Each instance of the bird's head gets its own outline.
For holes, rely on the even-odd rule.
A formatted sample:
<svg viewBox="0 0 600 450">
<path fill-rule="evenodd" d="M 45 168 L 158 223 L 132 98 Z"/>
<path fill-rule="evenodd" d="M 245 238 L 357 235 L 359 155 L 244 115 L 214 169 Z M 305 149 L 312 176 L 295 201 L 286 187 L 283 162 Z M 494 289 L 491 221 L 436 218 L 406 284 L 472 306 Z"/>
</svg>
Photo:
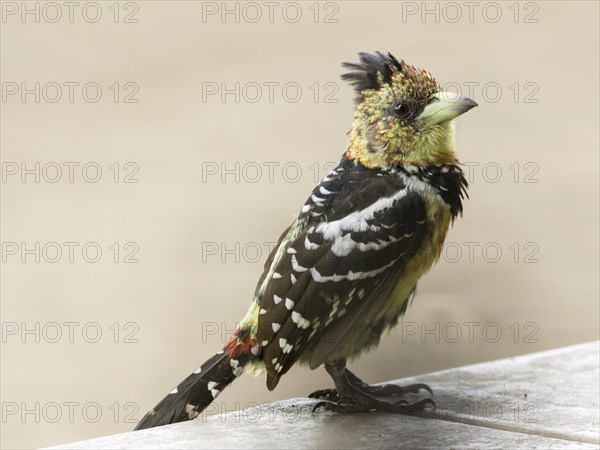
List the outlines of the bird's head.
<svg viewBox="0 0 600 450">
<path fill-rule="evenodd" d="M 359 53 L 360 63 L 346 63 L 342 65 L 352 71 L 341 76 L 353 85 L 357 93 L 354 120 L 350 136 L 350 142 L 346 155 L 369 167 L 392 167 L 401 164 L 408 164 L 423 167 L 457 163 L 454 148 L 454 133 L 452 120 L 477 105 L 473 100 L 451 92 L 442 92 L 440 86 L 427 71 L 418 69 L 398 60 L 390 54 L 377 54 Z"/>
</svg>

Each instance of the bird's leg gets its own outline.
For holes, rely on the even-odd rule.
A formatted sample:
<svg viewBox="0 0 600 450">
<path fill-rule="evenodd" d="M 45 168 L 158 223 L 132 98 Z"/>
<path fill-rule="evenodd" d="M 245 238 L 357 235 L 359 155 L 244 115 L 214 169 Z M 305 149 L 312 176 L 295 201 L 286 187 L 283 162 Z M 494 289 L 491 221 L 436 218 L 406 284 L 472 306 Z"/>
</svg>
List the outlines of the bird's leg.
<svg viewBox="0 0 600 450">
<path fill-rule="evenodd" d="M 309 394 L 309 398 L 313 398 L 332 401 L 337 401 L 338 397 L 337 383 L 335 388 L 329 388 L 317 390 Z M 348 370 L 345 367 L 345 361 L 341 361 L 335 366 L 336 370 L 340 369 L 345 372 Z M 335 384 L 335 378 L 331 375 L 329 367 L 334 367 L 327 364 L 324 365 L 327 371 L 333 378 Z M 350 382 L 349 381 L 346 377 L 346 382 Z"/>
<path fill-rule="evenodd" d="M 412 403 L 402 400 L 395 403 L 380 401 L 373 396 L 364 392 L 350 382 L 347 371 L 345 368 L 345 361 L 341 361 L 331 364 L 326 363 L 325 368 L 334 381 L 336 394 L 335 401 L 323 401 L 318 403 L 314 406 L 313 411 L 321 407 L 331 411 L 343 413 L 356 412 L 379 411 L 392 412 L 404 414 L 411 414 L 425 409 L 428 405 L 435 408 L 435 403 L 430 399 L 425 399 Z M 350 375 L 356 380 L 361 381 L 353 375 Z"/>
<path fill-rule="evenodd" d="M 375 397 L 401 397 L 408 393 L 417 393 L 422 389 L 427 391 L 433 395 L 433 391 L 428 385 L 420 383 L 401 386 L 393 384 L 377 385 L 370 385 L 364 382 L 354 374 L 346 368 L 345 369 L 346 377 L 349 383 L 360 391 Z M 338 390 L 329 388 L 331 389 L 323 389 L 315 391 L 308 396 L 311 398 L 315 398 L 334 401 L 338 398 Z"/>
</svg>

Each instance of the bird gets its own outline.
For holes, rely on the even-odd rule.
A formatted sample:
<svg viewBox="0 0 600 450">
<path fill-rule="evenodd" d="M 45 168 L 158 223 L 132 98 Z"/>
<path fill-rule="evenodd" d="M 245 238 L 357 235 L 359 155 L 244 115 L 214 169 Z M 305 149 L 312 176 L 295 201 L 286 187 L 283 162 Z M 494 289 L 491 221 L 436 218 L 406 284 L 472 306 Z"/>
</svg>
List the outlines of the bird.
<svg viewBox="0 0 600 450">
<path fill-rule="evenodd" d="M 428 71 L 416 68 L 390 54 L 360 52 L 356 63 L 341 63 L 348 72 L 341 75 L 355 90 L 355 108 L 347 146 L 338 165 L 314 188 L 294 221 L 282 234 L 266 261 L 247 313 L 223 348 L 194 371 L 143 417 L 135 429 L 139 430 L 194 419 L 230 384 L 245 371 L 266 375 L 266 387 L 273 391 L 282 376 L 298 363 L 315 369 L 323 365 L 336 387 L 313 392 L 310 397 L 322 400 L 314 406 L 340 413 L 379 411 L 411 414 L 436 406 L 430 397 L 410 403 L 404 394 L 433 390 L 425 384 L 399 385 L 369 385 L 347 369 L 347 362 L 376 347 L 383 335 L 397 324 L 412 301 L 418 281 L 439 258 L 449 227 L 462 212 L 468 186 L 455 150 L 454 119 L 476 106 L 476 102 L 456 92 L 445 92 Z M 390 397 L 402 397 L 399 401 L 385 401 Z"/>
</svg>

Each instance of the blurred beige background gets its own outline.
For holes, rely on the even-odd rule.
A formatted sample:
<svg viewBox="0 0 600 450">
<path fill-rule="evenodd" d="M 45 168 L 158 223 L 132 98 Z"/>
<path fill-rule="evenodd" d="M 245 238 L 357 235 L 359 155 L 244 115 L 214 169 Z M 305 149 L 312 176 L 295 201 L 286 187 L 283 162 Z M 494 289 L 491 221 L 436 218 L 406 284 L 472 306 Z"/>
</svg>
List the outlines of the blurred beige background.
<svg viewBox="0 0 600 450">
<path fill-rule="evenodd" d="M 32 13 L 23 15 L 21 2 L 3 2 L 1 30 L 2 286 L 2 448 L 26 448 L 50 445 L 130 430 L 142 415 L 203 361 L 217 351 L 246 310 L 270 245 L 292 220 L 312 188 L 344 151 L 352 116 L 352 90 L 339 80 L 341 61 L 354 61 L 358 51 L 387 51 L 433 73 L 440 83 L 472 96 L 481 106 L 458 120 L 458 152 L 471 169 L 470 201 L 449 235 L 444 258 L 424 280 L 403 324 L 378 349 L 351 365 L 358 374 L 374 382 L 598 339 L 598 2 L 479 2 L 471 12 L 464 3 L 379 2 L 277 3 L 271 13 L 265 4 L 226 3 L 229 13 L 222 17 L 221 2 L 123 2 L 77 3 L 69 16 L 69 6 L 26 3 Z M 262 378 L 244 376 L 219 397 L 214 412 L 305 394 L 331 383 L 324 371 L 295 368 L 269 393 Z M 234 91 L 221 99 L 222 88 Z"/>
</svg>

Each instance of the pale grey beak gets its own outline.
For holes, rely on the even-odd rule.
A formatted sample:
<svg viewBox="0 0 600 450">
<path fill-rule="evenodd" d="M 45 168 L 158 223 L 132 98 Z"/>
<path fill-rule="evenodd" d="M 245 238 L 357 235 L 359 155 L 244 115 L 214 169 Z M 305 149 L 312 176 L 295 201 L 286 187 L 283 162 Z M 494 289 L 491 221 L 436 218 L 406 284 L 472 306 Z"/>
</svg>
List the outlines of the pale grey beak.
<svg viewBox="0 0 600 450">
<path fill-rule="evenodd" d="M 453 92 L 440 92 L 433 95 L 436 99 L 431 103 L 425 107 L 421 114 L 417 118 L 418 121 L 422 121 L 427 126 L 431 126 L 454 119 L 478 105 L 477 103 L 469 98 Z"/>
</svg>

